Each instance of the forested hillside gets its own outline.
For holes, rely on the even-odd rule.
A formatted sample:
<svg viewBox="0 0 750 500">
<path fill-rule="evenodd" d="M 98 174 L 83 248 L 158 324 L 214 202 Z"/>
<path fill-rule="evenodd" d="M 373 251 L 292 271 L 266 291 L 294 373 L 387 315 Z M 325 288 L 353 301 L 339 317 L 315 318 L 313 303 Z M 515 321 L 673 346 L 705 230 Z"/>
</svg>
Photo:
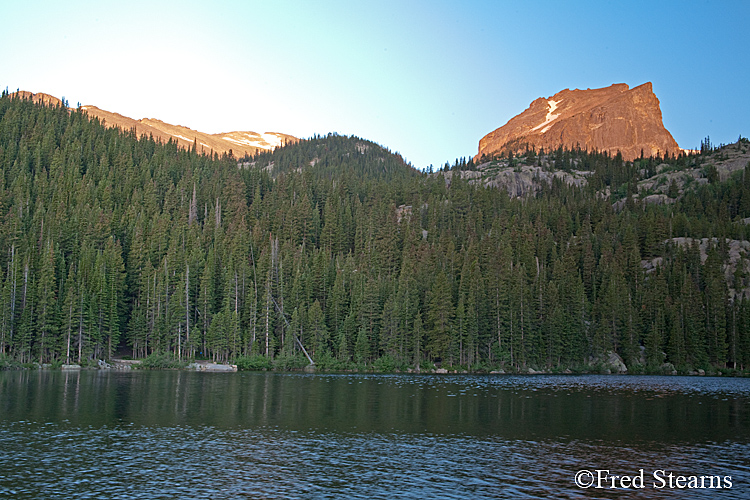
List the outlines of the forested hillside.
<svg viewBox="0 0 750 500">
<path fill-rule="evenodd" d="M 28 362 L 88 362 L 128 349 L 136 358 L 168 351 L 181 360 L 204 356 L 219 361 L 254 360 L 257 366 L 289 367 L 305 364 L 301 345 L 322 369 L 411 368 L 419 365 L 509 371 L 580 369 L 616 351 L 632 371 L 746 369 L 750 364 L 750 317 L 744 219 L 750 216 L 750 173 L 742 169 L 724 180 L 705 160 L 718 152 L 708 145 L 702 155 L 625 161 L 602 154 L 563 150 L 544 155 L 529 150 L 523 161 L 551 170 L 589 171 L 585 186 L 569 186 L 556 177 L 528 196 L 511 199 L 505 190 L 444 173 L 424 174 L 413 169 L 398 155 L 359 137 L 318 136 L 250 159 L 210 156 L 105 127 L 82 111 L 42 105 L 2 95 L 0 109 L 0 359 Z M 707 180 L 668 187 L 669 204 L 638 202 L 639 183 L 662 170 L 678 171 L 699 168 Z M 504 159 L 506 167 L 519 168 L 519 158 Z M 477 167 L 458 161 L 452 171 Z M 748 148 L 746 139 L 728 148 Z"/>
</svg>

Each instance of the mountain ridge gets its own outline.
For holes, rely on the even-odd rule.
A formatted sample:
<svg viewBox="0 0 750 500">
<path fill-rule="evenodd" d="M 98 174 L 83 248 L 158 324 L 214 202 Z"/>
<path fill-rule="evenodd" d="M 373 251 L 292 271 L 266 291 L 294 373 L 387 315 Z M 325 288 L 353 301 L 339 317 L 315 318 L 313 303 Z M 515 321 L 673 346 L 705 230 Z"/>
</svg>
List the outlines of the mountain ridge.
<svg viewBox="0 0 750 500">
<path fill-rule="evenodd" d="M 179 146 L 188 149 L 195 147 L 198 152 L 223 154 L 231 152 L 236 157 L 252 156 L 265 151 L 271 151 L 284 144 L 297 142 L 298 138 L 292 135 L 276 132 L 268 132 L 260 133 L 249 131 L 234 131 L 212 134 L 198 131 L 182 125 L 174 125 L 155 118 L 142 118 L 137 120 L 115 112 L 105 110 L 93 105 L 82 105 L 81 109 L 87 112 L 90 117 L 98 119 L 109 127 L 118 127 L 125 131 L 134 129 L 137 136 L 150 135 L 165 142 L 171 140 L 176 141 Z M 68 107 L 65 101 L 45 93 L 35 93 L 20 90 L 10 95 L 47 105 Z"/>
</svg>

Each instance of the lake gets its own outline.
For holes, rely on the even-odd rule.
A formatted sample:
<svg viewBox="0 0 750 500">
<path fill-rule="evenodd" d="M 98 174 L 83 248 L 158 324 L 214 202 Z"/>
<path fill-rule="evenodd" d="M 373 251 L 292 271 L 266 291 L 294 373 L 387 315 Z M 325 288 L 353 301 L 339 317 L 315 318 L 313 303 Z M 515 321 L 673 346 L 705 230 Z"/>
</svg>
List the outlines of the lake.
<svg viewBox="0 0 750 500">
<path fill-rule="evenodd" d="M 27 499 L 59 498 L 136 499 L 332 498 L 484 499 L 488 498 L 750 498 L 750 379 L 707 377 L 606 376 L 412 375 L 150 372 L 80 371 L 0 371 L 0 498 Z"/>
</svg>

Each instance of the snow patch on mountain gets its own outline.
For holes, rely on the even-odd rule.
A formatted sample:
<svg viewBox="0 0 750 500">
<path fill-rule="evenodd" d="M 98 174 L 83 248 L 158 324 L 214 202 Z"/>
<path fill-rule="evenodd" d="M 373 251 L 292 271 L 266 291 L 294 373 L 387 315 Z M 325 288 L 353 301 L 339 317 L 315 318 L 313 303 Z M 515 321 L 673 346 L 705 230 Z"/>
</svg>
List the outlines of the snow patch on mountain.
<svg viewBox="0 0 750 500">
<path fill-rule="evenodd" d="M 264 140 L 270 145 L 274 148 L 282 146 L 283 139 L 280 134 L 276 133 L 267 133 L 260 134 Z"/>
<path fill-rule="evenodd" d="M 557 101 L 550 99 L 549 98 L 548 103 L 549 108 L 544 122 L 531 129 L 531 131 L 535 131 L 543 127 L 545 127 L 541 130 L 541 134 L 547 132 L 552 125 L 552 122 L 560 116 L 560 114 L 554 114 L 554 112 L 562 101 L 563 100 Z"/>
<path fill-rule="evenodd" d="M 259 139 L 254 140 L 250 139 L 238 139 L 231 137 L 225 136 L 221 138 L 223 139 L 240 145 L 244 145 L 257 147 L 262 141 L 258 140 Z"/>
</svg>

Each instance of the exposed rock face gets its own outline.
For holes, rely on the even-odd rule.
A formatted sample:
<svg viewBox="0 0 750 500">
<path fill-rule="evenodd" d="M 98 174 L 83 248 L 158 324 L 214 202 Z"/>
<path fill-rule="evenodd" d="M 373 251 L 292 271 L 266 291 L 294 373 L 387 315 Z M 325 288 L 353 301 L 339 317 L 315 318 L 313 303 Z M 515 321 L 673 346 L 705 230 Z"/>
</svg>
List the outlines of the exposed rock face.
<svg viewBox="0 0 750 500">
<path fill-rule="evenodd" d="M 587 184 L 587 177 L 591 172 L 574 171 L 570 172 L 558 171 L 550 172 L 538 166 L 520 165 L 514 168 L 507 166 L 507 162 L 502 161 L 494 168 L 488 164 L 479 165 L 480 171 L 450 171 L 437 173 L 444 176 L 447 187 L 451 184 L 454 174 L 459 176 L 463 179 L 467 179 L 470 184 L 480 183 L 485 186 L 506 190 L 510 198 L 520 198 L 535 194 L 541 190 L 543 184 L 550 185 L 555 178 L 562 180 L 565 184 L 580 187 Z"/>
<path fill-rule="evenodd" d="M 720 147 L 710 153 L 693 158 L 688 163 L 686 168 L 677 169 L 667 164 L 661 164 L 656 167 L 656 175 L 638 181 L 638 194 L 634 195 L 633 199 L 653 204 L 672 204 L 687 191 L 696 189 L 700 186 L 711 182 L 712 170 L 716 180 L 725 181 L 750 165 L 750 140 L 743 138 L 738 142 Z M 626 199 L 621 199 L 612 204 L 616 211 L 622 210 L 626 204 Z"/>
<path fill-rule="evenodd" d="M 115 113 L 103 110 L 95 106 L 88 105 L 80 107 L 91 117 L 96 117 L 108 127 L 118 127 L 125 131 L 135 129 L 137 136 L 145 135 L 164 142 L 176 141 L 181 147 L 191 149 L 194 143 L 198 152 L 209 153 L 213 151 L 220 155 L 231 151 L 235 157 L 240 158 L 246 155 L 252 156 L 258 152 L 269 151 L 283 144 L 297 142 L 297 138 L 291 135 L 273 132 L 259 133 L 247 131 L 238 131 L 215 134 L 209 134 L 201 132 L 179 125 L 172 125 L 156 119 L 143 119 L 137 120 Z M 46 94 L 20 91 L 12 95 L 52 106 L 59 106 L 63 104 L 61 100 Z"/>
<path fill-rule="evenodd" d="M 620 151 L 626 161 L 640 157 L 641 149 L 646 157 L 667 152 L 675 154 L 681 151 L 671 134 L 664 128 L 659 104 L 650 82 L 631 89 L 625 84 L 615 84 L 607 88 L 580 90 L 564 90 L 551 97 L 535 99 L 526 110 L 480 140 L 476 163 L 480 162 L 483 155 L 489 156 L 510 150 L 514 152 L 525 151 L 526 145 L 547 151 L 563 146 L 570 148 L 580 147 L 590 150 L 606 151 L 613 155 Z"/>
</svg>

